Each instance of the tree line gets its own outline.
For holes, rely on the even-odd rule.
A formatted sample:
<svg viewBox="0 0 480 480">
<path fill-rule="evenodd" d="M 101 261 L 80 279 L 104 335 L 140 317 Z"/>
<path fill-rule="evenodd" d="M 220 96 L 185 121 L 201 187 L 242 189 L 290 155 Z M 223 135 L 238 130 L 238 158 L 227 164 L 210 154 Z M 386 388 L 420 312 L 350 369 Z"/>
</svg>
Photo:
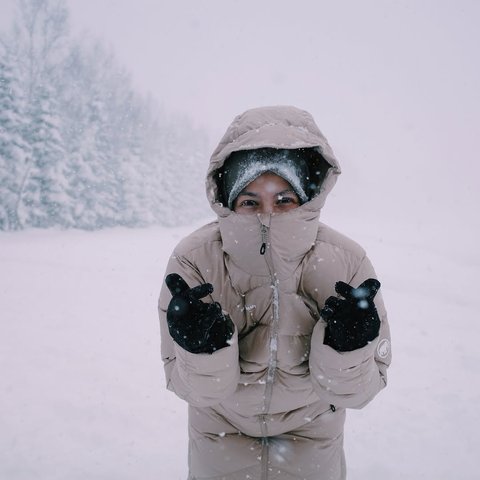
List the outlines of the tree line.
<svg viewBox="0 0 480 480">
<path fill-rule="evenodd" d="M 45 228 L 53 227 L 95 229 L 119 225 L 136 227 L 154 224 L 173 225 L 187 222 L 205 213 L 203 186 L 207 141 L 204 133 L 194 128 L 187 118 L 167 112 L 152 98 L 135 92 L 128 72 L 119 65 L 114 55 L 98 42 L 74 38 L 69 29 L 69 13 L 64 0 L 20 0 L 11 30 L 0 34 L 0 230 L 16 230 L 28 227 Z"/>
</svg>

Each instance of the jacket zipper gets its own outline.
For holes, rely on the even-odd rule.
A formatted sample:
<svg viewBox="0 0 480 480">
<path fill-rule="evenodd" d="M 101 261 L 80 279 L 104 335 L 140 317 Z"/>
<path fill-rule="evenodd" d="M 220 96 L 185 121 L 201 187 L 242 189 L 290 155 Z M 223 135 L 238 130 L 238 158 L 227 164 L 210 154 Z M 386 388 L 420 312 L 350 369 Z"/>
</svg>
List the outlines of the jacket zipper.
<svg viewBox="0 0 480 480">
<path fill-rule="evenodd" d="M 272 305 L 273 315 L 273 320 L 272 329 L 269 346 L 269 356 L 263 408 L 263 413 L 260 417 L 260 426 L 262 437 L 261 470 L 262 480 L 267 480 L 269 476 L 269 444 L 268 429 L 267 425 L 268 417 L 267 413 L 270 406 L 273 390 L 273 386 L 277 364 L 278 342 L 279 308 L 279 293 L 276 276 L 273 267 L 273 263 L 271 253 L 269 246 L 269 232 L 270 227 L 266 225 L 259 219 L 261 224 L 260 228 L 261 238 L 260 255 L 264 256 L 269 272 L 271 280 L 271 286 L 273 293 Z M 331 404 L 328 409 L 332 412 L 336 411 L 335 405 Z"/>
<path fill-rule="evenodd" d="M 261 223 L 260 229 L 261 239 L 260 255 L 264 256 L 268 269 L 270 275 L 272 292 L 272 299 L 273 321 L 269 344 L 269 356 L 265 389 L 263 409 L 263 414 L 259 417 L 262 437 L 262 458 L 261 462 L 262 466 L 262 480 L 268 479 L 269 456 L 268 417 L 268 412 L 271 402 L 273 391 L 273 386 L 277 364 L 278 336 L 279 312 L 279 292 L 275 272 L 274 274 L 273 264 L 269 242 L 269 238 L 270 228 L 259 219 Z"/>
<path fill-rule="evenodd" d="M 260 249 L 260 255 L 264 255 L 266 251 L 267 242 L 268 232 L 268 227 L 262 223 L 261 224 L 261 241 L 262 241 Z"/>
<path fill-rule="evenodd" d="M 260 254 L 264 256 L 268 269 L 270 275 L 272 292 L 272 299 L 273 321 L 271 334 L 269 344 L 269 358 L 266 382 L 265 397 L 263 411 L 267 413 L 271 400 L 275 373 L 277 366 L 278 334 L 279 312 L 279 292 L 275 273 L 274 272 L 271 251 L 269 247 L 269 239 L 271 216 L 267 225 L 263 223 L 260 218 L 261 240 Z M 265 425 L 267 423 L 261 422 Z"/>
<path fill-rule="evenodd" d="M 270 404 L 274 378 L 277 364 L 277 330 L 279 318 L 278 305 L 279 294 L 273 267 L 273 263 L 269 246 L 269 226 L 265 225 L 259 217 L 260 224 L 261 240 L 260 255 L 264 256 L 265 261 L 267 265 L 271 281 L 272 295 L 272 301 L 273 319 L 272 330 L 269 343 L 269 357 L 265 390 L 265 396 L 263 408 L 263 413 L 267 412 Z M 267 432 L 263 432 L 263 427 L 266 427 L 266 421 L 262 414 L 262 434 Z M 270 224 L 271 217 L 268 223 Z"/>
</svg>

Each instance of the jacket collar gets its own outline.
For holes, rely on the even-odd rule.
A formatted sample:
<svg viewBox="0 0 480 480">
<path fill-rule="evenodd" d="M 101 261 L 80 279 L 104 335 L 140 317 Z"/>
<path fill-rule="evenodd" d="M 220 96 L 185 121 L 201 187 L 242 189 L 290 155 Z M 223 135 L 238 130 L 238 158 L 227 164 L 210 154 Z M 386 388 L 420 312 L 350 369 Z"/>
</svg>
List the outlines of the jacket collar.
<svg viewBox="0 0 480 480">
<path fill-rule="evenodd" d="M 223 245 L 223 250 L 228 256 L 228 261 L 249 275 L 268 276 L 275 276 L 279 281 L 289 277 L 302 261 L 304 256 L 312 247 L 315 241 L 319 225 L 318 219 L 319 215 L 318 211 L 306 209 L 302 206 L 282 214 L 260 215 L 237 214 L 231 211 L 229 215 L 219 217 L 219 224 Z M 265 252 L 260 252 L 265 242 Z"/>
</svg>

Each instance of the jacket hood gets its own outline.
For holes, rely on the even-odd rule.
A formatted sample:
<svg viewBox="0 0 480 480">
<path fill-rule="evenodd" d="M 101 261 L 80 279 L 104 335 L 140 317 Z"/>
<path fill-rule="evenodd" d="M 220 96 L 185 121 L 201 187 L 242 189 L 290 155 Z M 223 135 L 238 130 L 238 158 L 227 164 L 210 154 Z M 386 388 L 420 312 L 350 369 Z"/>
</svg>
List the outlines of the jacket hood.
<svg viewBox="0 0 480 480">
<path fill-rule="evenodd" d="M 251 109 L 236 117 L 227 130 L 211 157 L 206 180 L 207 197 L 213 210 L 220 218 L 231 215 L 232 211 L 225 206 L 226 202 L 222 197 L 222 189 L 219 180 L 224 162 L 232 152 L 262 148 L 291 149 L 311 149 L 320 155 L 312 155 L 309 164 L 312 179 L 315 183 L 314 193 L 310 199 L 299 208 L 319 213 L 325 202 L 327 196 L 335 184 L 341 169 L 328 142 L 317 126 L 312 116 L 307 112 L 292 106 L 271 106 Z"/>
</svg>

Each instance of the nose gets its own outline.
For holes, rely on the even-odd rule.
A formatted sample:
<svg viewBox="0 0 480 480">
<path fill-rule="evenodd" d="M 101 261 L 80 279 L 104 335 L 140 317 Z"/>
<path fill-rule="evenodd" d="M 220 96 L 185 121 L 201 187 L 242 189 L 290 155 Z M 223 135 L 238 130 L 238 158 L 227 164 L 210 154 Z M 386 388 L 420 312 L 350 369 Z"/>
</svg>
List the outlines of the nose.
<svg viewBox="0 0 480 480">
<path fill-rule="evenodd" d="M 265 201 L 261 203 L 260 208 L 260 213 L 265 214 L 272 214 L 274 211 L 274 203 L 272 202 L 265 202 Z"/>
</svg>

